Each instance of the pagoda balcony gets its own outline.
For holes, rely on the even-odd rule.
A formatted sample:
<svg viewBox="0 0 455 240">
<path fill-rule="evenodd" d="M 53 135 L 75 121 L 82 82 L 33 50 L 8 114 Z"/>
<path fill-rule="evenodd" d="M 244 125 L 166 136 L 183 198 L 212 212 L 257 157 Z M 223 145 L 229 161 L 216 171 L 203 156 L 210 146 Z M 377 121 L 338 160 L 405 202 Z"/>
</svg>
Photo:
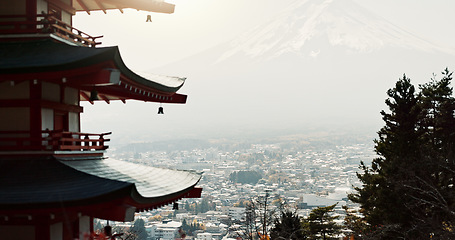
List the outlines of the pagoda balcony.
<svg viewBox="0 0 455 240">
<path fill-rule="evenodd" d="M 13 40 L 21 39 L 51 37 L 70 42 L 80 46 L 93 47 L 102 43 L 96 41 L 103 36 L 98 36 L 94 37 L 84 32 L 79 30 L 49 14 L 36 14 L 36 20 L 27 20 L 27 15 L 0 15 L 0 41 L 8 41 L 8 39 L 15 39 Z"/>
<path fill-rule="evenodd" d="M 47 130 L 41 132 L 41 137 L 36 138 L 30 137 L 30 131 L 0 131 L 0 152 L 11 151 L 57 151 L 87 153 L 93 152 L 94 151 L 105 150 L 109 147 L 105 143 L 111 140 L 104 137 L 111 134 L 111 132 L 98 134 L 62 131 L 55 131 Z"/>
</svg>

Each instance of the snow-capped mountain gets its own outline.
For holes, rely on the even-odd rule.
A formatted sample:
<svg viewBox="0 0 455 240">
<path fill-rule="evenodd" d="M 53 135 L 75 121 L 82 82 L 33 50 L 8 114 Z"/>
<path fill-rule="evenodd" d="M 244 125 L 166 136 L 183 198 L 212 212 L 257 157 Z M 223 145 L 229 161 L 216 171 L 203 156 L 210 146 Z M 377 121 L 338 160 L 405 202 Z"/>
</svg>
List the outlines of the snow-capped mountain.
<svg viewBox="0 0 455 240">
<path fill-rule="evenodd" d="M 327 43 L 333 47 L 344 47 L 347 52 L 367 53 L 379 50 L 384 47 L 392 47 L 429 52 L 446 51 L 400 28 L 353 2 L 349 0 L 298 0 L 270 21 L 246 33 L 229 44 L 231 48 L 217 60 L 222 61 L 236 54 L 244 54 L 252 58 L 268 59 L 275 58 L 286 53 L 294 53 L 306 57 L 315 57 L 328 51 L 327 46 L 320 43 Z"/>
<path fill-rule="evenodd" d="M 433 75 L 448 67 L 454 71 L 455 55 L 453 50 L 439 47 L 394 25 L 381 17 L 377 16 L 350 0 L 297 0 L 274 18 L 233 40 L 181 61 L 169 65 L 157 70 L 164 75 L 169 73 L 189 77 L 181 92 L 189 94 L 187 105 L 178 112 L 185 119 L 191 119 L 193 129 L 212 127 L 229 131 L 233 128 L 244 126 L 248 129 L 263 127 L 268 131 L 276 127 L 288 128 L 318 124 L 326 126 L 345 124 L 351 124 L 356 128 L 365 123 L 381 124 L 380 110 L 385 109 L 386 92 L 405 73 L 416 84 L 428 81 Z"/>
</svg>

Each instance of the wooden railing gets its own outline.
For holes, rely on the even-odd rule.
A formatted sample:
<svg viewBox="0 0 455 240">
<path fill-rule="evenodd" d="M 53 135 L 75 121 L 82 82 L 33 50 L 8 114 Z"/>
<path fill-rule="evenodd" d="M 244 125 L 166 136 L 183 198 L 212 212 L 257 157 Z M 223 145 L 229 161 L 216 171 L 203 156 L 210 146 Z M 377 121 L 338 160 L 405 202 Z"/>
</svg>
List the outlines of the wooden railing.
<svg viewBox="0 0 455 240">
<path fill-rule="evenodd" d="M 36 20 L 27 20 L 26 15 L 0 15 L 0 35 L 17 34 L 32 34 L 49 33 L 54 34 L 69 41 L 72 41 L 79 44 L 90 47 L 94 47 L 102 42 L 95 41 L 103 36 L 98 36 L 94 37 L 84 32 L 79 30 L 49 14 L 40 14 L 36 16 Z"/>
<path fill-rule="evenodd" d="M 111 140 L 104 137 L 112 132 L 99 134 L 74 132 L 58 131 L 42 131 L 41 137 L 31 139 L 29 131 L 0 131 L 0 151 L 87 151 L 104 150 L 108 148 L 108 147 L 105 143 Z"/>
</svg>

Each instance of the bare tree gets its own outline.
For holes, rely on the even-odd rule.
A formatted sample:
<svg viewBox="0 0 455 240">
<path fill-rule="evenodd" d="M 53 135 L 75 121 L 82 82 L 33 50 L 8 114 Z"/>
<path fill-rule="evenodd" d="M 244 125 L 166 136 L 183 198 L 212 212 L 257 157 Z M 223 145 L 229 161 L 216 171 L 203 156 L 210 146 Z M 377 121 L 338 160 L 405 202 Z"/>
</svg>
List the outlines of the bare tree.
<svg viewBox="0 0 455 240">
<path fill-rule="evenodd" d="M 240 238 L 254 240 L 259 239 L 264 240 L 269 239 L 271 229 L 272 229 L 274 220 L 278 217 L 277 214 L 279 209 L 277 207 L 271 206 L 270 190 L 266 190 L 263 195 L 257 196 L 251 199 L 246 206 L 245 211 L 245 216 L 242 221 L 238 222 L 239 226 L 233 229 L 237 234 Z"/>
</svg>

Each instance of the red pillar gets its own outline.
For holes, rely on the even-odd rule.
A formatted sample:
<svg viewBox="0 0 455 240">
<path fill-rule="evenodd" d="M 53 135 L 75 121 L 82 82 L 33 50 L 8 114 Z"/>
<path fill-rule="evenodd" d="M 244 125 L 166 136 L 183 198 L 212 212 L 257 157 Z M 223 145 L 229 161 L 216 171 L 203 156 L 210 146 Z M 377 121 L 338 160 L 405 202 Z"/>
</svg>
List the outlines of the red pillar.
<svg viewBox="0 0 455 240">
<path fill-rule="evenodd" d="M 30 21 L 36 21 L 37 9 L 37 0 L 26 0 L 26 10 L 27 20 Z M 34 26 L 30 25 L 29 28 L 34 28 Z"/>
<path fill-rule="evenodd" d="M 67 214 L 65 217 L 63 221 L 63 240 L 71 240 L 78 239 L 79 237 L 79 219 L 76 213 L 68 212 L 65 213 Z"/>
<path fill-rule="evenodd" d="M 94 233 L 94 217 L 90 216 L 90 233 Z"/>
<path fill-rule="evenodd" d="M 40 104 L 42 97 L 42 86 L 41 81 L 31 81 L 30 84 L 30 101 L 31 99 L 30 108 L 30 137 L 36 139 L 38 139 L 42 137 L 42 132 L 41 134 L 42 128 L 42 123 L 41 108 Z M 37 142 L 32 143 L 32 145 L 41 145 L 41 141 Z"/>
<path fill-rule="evenodd" d="M 50 238 L 50 226 L 49 222 L 41 222 L 35 225 L 35 240 L 49 240 Z"/>
</svg>

